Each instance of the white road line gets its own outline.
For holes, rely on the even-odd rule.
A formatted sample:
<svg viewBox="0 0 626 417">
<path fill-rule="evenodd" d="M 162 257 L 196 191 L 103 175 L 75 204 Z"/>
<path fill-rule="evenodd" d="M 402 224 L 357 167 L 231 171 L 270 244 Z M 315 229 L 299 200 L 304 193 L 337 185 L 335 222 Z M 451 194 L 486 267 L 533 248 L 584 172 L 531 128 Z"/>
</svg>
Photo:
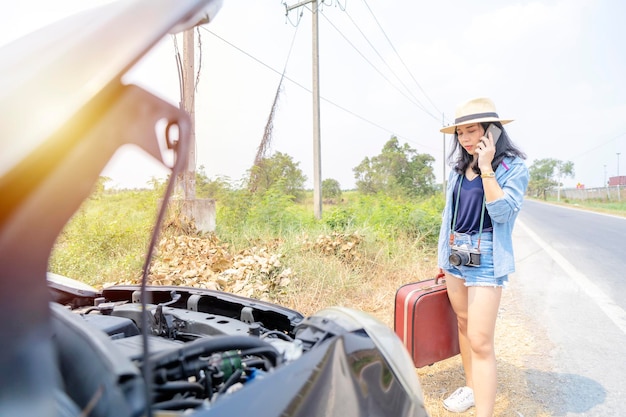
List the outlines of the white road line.
<svg viewBox="0 0 626 417">
<path fill-rule="evenodd" d="M 561 208 L 567 210 L 582 212 L 589 214 L 592 214 L 600 216 L 609 217 L 621 220 L 626 221 L 626 216 L 622 216 L 614 214 L 607 213 L 596 211 L 590 208 L 589 209 L 581 206 L 573 206 L 557 204 L 549 202 L 542 201 L 534 199 L 529 199 L 529 201 L 540 204 L 546 205 L 550 205 L 554 207 Z"/>
<path fill-rule="evenodd" d="M 531 229 L 517 218 L 516 224 L 548 254 L 580 287 L 597 305 L 622 332 L 626 335 L 626 311 L 619 306 L 588 278 L 580 272 L 563 256 L 535 233 Z"/>
</svg>

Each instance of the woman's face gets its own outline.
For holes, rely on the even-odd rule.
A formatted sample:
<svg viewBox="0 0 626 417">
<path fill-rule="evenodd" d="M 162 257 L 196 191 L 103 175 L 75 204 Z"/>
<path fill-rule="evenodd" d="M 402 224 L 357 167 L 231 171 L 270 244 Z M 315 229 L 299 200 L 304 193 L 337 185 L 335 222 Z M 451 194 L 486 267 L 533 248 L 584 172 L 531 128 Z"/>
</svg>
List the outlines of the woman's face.
<svg viewBox="0 0 626 417">
<path fill-rule="evenodd" d="M 456 130 L 459 142 L 462 147 L 471 155 L 475 155 L 476 147 L 485 133 L 483 127 L 478 123 L 471 124 L 458 126 Z"/>
</svg>

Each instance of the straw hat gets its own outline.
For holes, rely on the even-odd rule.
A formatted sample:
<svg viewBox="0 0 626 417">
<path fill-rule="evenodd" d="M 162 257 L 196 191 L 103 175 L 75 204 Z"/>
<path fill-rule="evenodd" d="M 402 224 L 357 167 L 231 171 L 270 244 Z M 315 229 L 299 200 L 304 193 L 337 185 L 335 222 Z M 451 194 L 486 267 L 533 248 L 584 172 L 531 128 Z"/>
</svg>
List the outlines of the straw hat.
<svg viewBox="0 0 626 417">
<path fill-rule="evenodd" d="M 491 122 L 499 122 L 502 124 L 512 123 L 513 119 L 500 119 L 497 113 L 493 101 L 487 98 L 477 98 L 468 101 L 459 106 L 456 110 L 455 115 L 455 121 L 453 125 L 450 125 L 440 129 L 440 132 L 450 134 L 454 134 L 457 126 L 476 123 Z"/>
</svg>

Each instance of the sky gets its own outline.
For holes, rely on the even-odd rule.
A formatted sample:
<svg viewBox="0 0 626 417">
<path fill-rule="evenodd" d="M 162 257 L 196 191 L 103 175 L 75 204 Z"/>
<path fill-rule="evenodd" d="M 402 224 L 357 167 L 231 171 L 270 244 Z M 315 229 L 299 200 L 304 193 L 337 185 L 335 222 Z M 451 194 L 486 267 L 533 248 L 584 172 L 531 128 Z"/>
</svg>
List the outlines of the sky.
<svg viewBox="0 0 626 417">
<path fill-rule="evenodd" d="M 575 176 L 564 180 L 565 187 L 583 184 L 588 188 L 601 187 L 612 176 L 626 174 L 626 53 L 624 49 L 626 2 L 607 0 L 553 0 L 519 1 L 494 0 L 421 2 L 393 0 L 327 0 L 319 8 L 319 67 L 322 179 L 335 178 L 344 190 L 355 186 L 353 169 L 365 158 L 376 156 L 393 135 L 420 153 L 428 153 L 436 159 L 433 165 L 438 182 L 449 172 L 442 153 L 450 147 L 451 136 L 438 132 L 442 125 L 453 122 L 456 105 L 474 97 L 491 97 L 501 117 L 516 120 L 505 127 L 512 140 L 528 155 L 527 165 L 545 157 L 574 162 Z M 196 164 L 211 178 L 224 178 L 236 183 L 243 178 L 254 161 L 284 69 L 286 74 L 278 98 L 269 153 L 282 152 L 292 157 L 308 179 L 306 187 L 313 187 L 312 37 L 310 4 L 286 13 L 284 0 L 226 0 L 214 21 L 200 29 L 195 61 L 200 76 L 196 94 Z M 28 2 L 12 2 L 0 18 L 0 46 L 42 26 L 109 0 L 37 0 Z M 182 53 L 182 38 L 166 37 L 126 78 L 177 105 L 180 95 L 175 56 L 176 44 Z M 123 188 L 143 187 L 153 177 L 163 177 L 166 172 L 135 152 L 121 151 L 103 173 L 112 179 L 112 185 Z M 295 5 L 297 0 L 285 0 L 287 5 Z"/>
</svg>

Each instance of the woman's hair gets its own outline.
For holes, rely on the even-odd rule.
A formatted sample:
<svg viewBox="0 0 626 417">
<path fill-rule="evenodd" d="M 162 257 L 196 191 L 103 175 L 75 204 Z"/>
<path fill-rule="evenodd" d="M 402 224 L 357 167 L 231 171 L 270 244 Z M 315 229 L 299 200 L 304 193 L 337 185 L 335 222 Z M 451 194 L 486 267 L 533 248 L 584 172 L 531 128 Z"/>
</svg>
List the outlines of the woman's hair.
<svg viewBox="0 0 626 417">
<path fill-rule="evenodd" d="M 487 127 L 492 123 L 502 130 L 500 137 L 496 144 L 496 150 L 494 158 L 492 162 L 492 169 L 495 170 L 505 157 L 519 157 L 526 160 L 526 154 L 515 146 L 511 140 L 500 122 L 488 122 L 480 124 L 486 132 Z M 461 145 L 458 139 L 458 134 L 455 132 L 453 136 L 453 143 L 448 158 L 455 171 L 460 174 L 464 174 L 466 170 L 473 162 L 473 156 L 469 154 L 465 148 Z M 472 169 L 476 174 L 481 174 L 477 164 L 473 164 Z"/>
</svg>

